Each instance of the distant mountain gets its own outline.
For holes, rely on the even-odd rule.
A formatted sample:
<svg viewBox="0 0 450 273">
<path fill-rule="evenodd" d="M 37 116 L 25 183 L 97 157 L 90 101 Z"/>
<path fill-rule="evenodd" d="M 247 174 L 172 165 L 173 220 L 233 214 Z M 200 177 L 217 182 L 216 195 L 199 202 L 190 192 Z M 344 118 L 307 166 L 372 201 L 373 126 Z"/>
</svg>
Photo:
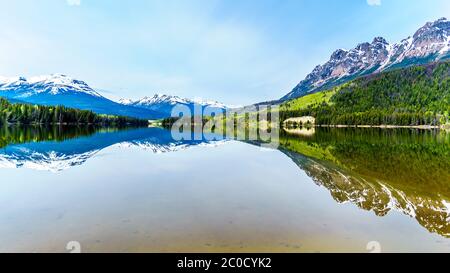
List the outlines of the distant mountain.
<svg viewBox="0 0 450 273">
<path fill-rule="evenodd" d="M 43 105 L 58 105 L 85 110 L 90 110 L 96 113 L 105 114 L 127 116 L 146 119 L 164 118 L 164 114 L 147 109 L 133 107 L 114 102 L 102 96 L 82 81 L 74 79 L 62 74 L 54 74 L 47 76 L 34 77 L 27 79 L 23 77 L 10 78 L 0 77 L 0 97 L 4 97 L 10 100 Z"/>
<path fill-rule="evenodd" d="M 330 60 L 326 63 L 318 66 L 288 94 L 280 100 L 285 101 L 330 88 L 348 81 L 360 76 L 419 64 L 425 64 L 436 61 L 450 58 L 450 22 L 446 18 L 442 18 L 434 22 L 429 22 L 419 29 L 414 35 L 403 40 L 399 43 L 389 44 L 384 38 L 380 37 L 375 38 L 371 43 L 365 43 L 359 44 L 356 48 L 349 50 L 339 49 L 332 54 Z"/>
<path fill-rule="evenodd" d="M 123 104 L 123 105 L 146 109 L 159 112 L 169 116 L 172 114 L 172 109 L 176 106 L 187 106 L 192 112 L 196 106 L 200 109 L 204 109 L 205 107 L 209 107 L 213 111 L 222 111 L 229 108 L 223 104 L 213 101 L 194 100 L 181 98 L 177 96 L 164 95 L 160 94 L 157 94 L 152 97 L 145 97 L 141 99 L 135 101 L 128 99 L 123 99 L 119 100 L 119 103 Z"/>
</svg>

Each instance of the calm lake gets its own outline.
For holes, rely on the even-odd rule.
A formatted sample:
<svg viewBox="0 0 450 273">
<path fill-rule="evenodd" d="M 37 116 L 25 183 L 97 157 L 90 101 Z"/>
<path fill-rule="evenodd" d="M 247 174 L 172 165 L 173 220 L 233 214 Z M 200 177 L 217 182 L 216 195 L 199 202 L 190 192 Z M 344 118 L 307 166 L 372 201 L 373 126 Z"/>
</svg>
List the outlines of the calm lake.
<svg viewBox="0 0 450 273">
<path fill-rule="evenodd" d="M 259 144 L 226 139 L 187 141 L 174 141 L 170 131 L 158 128 L 125 129 L 9 127 L 0 130 L 0 252 L 66 252 L 67 242 L 79 241 L 83 252 L 368 252 L 368 242 L 378 242 L 383 252 L 450 252 L 450 134 L 439 130 L 322 128 L 284 131 L 279 140 L 280 146 L 276 149 L 263 148 Z"/>
</svg>

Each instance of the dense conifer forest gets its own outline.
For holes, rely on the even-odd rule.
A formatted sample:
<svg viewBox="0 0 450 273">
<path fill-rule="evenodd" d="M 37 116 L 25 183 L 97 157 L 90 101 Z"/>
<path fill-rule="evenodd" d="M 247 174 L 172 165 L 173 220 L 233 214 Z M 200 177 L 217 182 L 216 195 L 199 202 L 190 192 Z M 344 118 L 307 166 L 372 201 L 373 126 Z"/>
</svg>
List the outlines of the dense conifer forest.
<svg viewBox="0 0 450 273">
<path fill-rule="evenodd" d="M 37 124 L 43 125 L 66 124 L 80 125 L 83 124 L 87 125 L 91 124 L 109 126 L 143 125 L 147 125 L 149 121 L 132 118 L 119 116 L 101 115 L 96 114 L 91 111 L 80 110 L 61 106 L 44 106 L 20 103 L 12 103 L 5 99 L 0 98 L 0 125 L 9 124 L 15 124 L 28 125 Z"/>
<path fill-rule="evenodd" d="M 324 125 L 399 125 L 406 126 L 429 125 L 441 125 L 449 122 L 450 104 L 450 61 L 423 66 L 416 66 L 382 73 L 357 79 L 328 91 L 324 91 L 323 100 L 318 100 L 320 93 L 315 94 L 314 104 L 309 104 L 302 108 L 297 101 L 305 101 L 305 97 L 284 103 L 280 109 L 280 115 L 282 120 L 292 117 L 309 116 L 315 116 L 317 124 Z M 325 94 L 334 94 L 330 97 Z"/>
</svg>

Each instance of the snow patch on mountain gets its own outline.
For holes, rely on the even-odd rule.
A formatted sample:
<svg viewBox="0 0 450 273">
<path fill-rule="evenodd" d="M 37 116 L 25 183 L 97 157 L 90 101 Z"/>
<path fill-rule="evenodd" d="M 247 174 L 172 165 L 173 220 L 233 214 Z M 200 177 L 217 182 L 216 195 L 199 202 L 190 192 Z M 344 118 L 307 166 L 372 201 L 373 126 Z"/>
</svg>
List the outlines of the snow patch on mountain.
<svg viewBox="0 0 450 273">
<path fill-rule="evenodd" d="M 154 104 L 167 103 L 173 105 L 175 105 L 179 103 L 183 103 L 188 104 L 190 100 L 179 98 L 181 97 L 176 96 L 172 96 L 161 94 L 156 94 L 152 97 L 147 97 L 147 96 L 143 98 L 133 102 L 134 105 L 150 105 Z"/>
<path fill-rule="evenodd" d="M 439 55 L 443 55 L 449 52 L 450 50 L 450 34 L 447 38 L 446 42 L 444 43 L 444 47 L 441 49 L 439 53 L 441 54 Z"/>
<path fill-rule="evenodd" d="M 0 91 L 16 91 L 27 90 L 20 96 L 25 97 L 44 93 L 54 95 L 73 92 L 78 93 L 83 93 L 97 97 L 101 97 L 101 95 L 91 88 L 84 82 L 79 80 L 74 79 L 63 74 L 51 74 L 51 75 L 31 77 L 30 78 L 20 77 L 14 77 L 10 78 L 4 77 L 0 77 Z"/>
<path fill-rule="evenodd" d="M 204 100 L 199 98 L 193 99 L 179 98 L 181 97 L 162 94 L 156 94 L 151 97 L 145 97 L 137 100 L 125 99 L 121 99 L 117 102 L 125 105 L 129 105 L 133 106 L 153 109 L 157 110 L 161 110 L 160 108 L 164 106 L 168 108 L 166 110 L 170 109 L 177 105 L 181 105 L 192 106 L 198 105 L 204 107 L 212 107 L 221 109 L 225 109 L 229 108 L 224 104 L 211 100 Z"/>
<path fill-rule="evenodd" d="M 405 67 L 412 64 L 428 63 L 439 60 L 448 55 L 450 44 L 450 21 L 445 18 L 442 18 L 434 22 L 428 22 L 422 27 L 411 37 L 404 39 L 398 43 L 391 44 L 381 37 L 377 37 L 370 43 L 361 43 L 351 50 L 339 49 L 332 54 L 329 61 L 322 65 L 316 66 L 310 74 L 294 88 L 291 92 L 280 100 L 283 101 L 303 96 L 307 94 L 317 92 L 343 83 L 359 76 L 380 72 L 391 69 Z"/>
<path fill-rule="evenodd" d="M 192 103 L 200 104 L 199 105 L 212 107 L 226 109 L 231 107 L 219 102 L 212 100 L 205 100 L 201 98 L 198 98 L 190 100 Z"/>
<path fill-rule="evenodd" d="M 133 100 L 129 99 L 119 99 L 117 102 L 120 104 L 127 105 L 127 106 L 133 104 Z"/>
</svg>

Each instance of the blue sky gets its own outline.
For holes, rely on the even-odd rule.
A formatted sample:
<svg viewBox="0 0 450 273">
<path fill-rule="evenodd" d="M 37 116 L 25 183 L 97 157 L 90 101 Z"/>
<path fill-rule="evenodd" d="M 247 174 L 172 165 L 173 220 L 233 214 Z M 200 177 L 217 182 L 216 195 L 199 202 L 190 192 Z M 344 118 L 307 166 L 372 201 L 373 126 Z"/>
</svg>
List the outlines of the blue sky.
<svg viewBox="0 0 450 273">
<path fill-rule="evenodd" d="M 382 36 L 391 42 L 396 42 L 410 35 L 426 22 L 450 16 L 450 0 L 352 0 L 338 1 L 326 0 L 183 0 L 133 1 L 109 0 L 0 0 L 1 15 L 0 20 L 0 76 L 29 76 L 56 73 L 63 73 L 88 82 L 93 87 L 103 90 L 105 95 L 112 98 L 125 97 L 136 98 L 157 93 L 165 93 L 191 98 L 214 99 L 228 104 L 239 105 L 279 98 L 288 92 L 318 64 L 326 61 L 336 48 L 352 48 L 358 43 L 371 40 L 376 36 Z"/>
</svg>

